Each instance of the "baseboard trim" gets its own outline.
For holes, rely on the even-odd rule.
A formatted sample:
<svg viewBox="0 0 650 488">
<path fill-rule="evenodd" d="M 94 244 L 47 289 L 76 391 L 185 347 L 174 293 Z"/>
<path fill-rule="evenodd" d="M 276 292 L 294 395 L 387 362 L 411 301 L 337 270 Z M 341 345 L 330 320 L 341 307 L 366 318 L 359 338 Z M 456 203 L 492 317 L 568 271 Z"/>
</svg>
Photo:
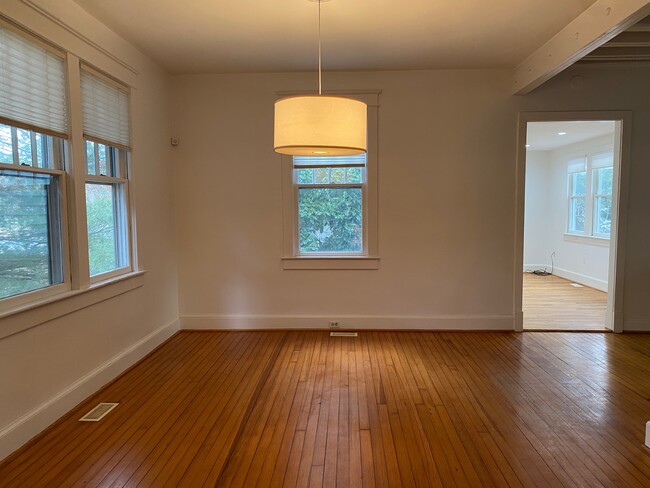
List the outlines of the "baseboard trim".
<svg viewBox="0 0 650 488">
<path fill-rule="evenodd" d="M 554 268 L 554 274 L 562 278 L 576 282 L 598 290 L 607 293 L 608 289 L 608 285 L 607 281 L 602 280 L 589 276 L 577 273 L 561 268 Z"/>
<path fill-rule="evenodd" d="M 180 329 L 180 323 L 178 319 L 154 331 L 120 353 L 83 376 L 53 397 L 0 430 L 0 461 L 29 441 L 77 405 L 134 364 L 172 336 Z"/>
<path fill-rule="evenodd" d="M 475 316 L 471 315 L 463 316 L 458 315 L 442 316 L 383 316 L 333 315 L 219 315 L 205 314 L 203 315 L 184 315 L 180 317 L 181 329 L 200 330 L 254 330 L 303 329 L 326 329 L 330 320 L 338 320 L 342 329 L 393 330 L 485 330 L 514 331 L 514 317 L 510 315 L 487 316 L 479 315 Z"/>
<path fill-rule="evenodd" d="M 607 281 L 602 280 L 561 268 L 555 267 L 553 270 L 553 274 L 557 276 L 604 292 L 608 292 L 608 285 Z M 541 269 L 540 270 L 545 269 L 550 272 L 552 268 L 552 265 L 541 264 L 524 264 L 524 271 Z"/>
<path fill-rule="evenodd" d="M 624 321 L 623 330 L 625 332 L 650 332 L 650 322 L 638 321 Z"/>
</svg>

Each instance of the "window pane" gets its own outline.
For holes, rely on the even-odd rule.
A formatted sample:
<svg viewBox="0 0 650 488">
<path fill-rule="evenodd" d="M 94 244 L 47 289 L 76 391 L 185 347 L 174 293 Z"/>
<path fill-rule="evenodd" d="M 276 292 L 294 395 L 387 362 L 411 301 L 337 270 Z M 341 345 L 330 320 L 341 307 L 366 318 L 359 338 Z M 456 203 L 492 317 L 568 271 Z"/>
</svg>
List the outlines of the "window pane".
<svg viewBox="0 0 650 488">
<path fill-rule="evenodd" d="M 128 255 L 126 243 L 126 221 L 124 209 L 124 194 L 121 184 L 106 184 L 86 183 L 86 198 L 89 254 L 90 275 L 94 276 L 128 266 Z"/>
<path fill-rule="evenodd" d="M 17 128 L 16 130 L 17 138 L 17 144 L 19 164 L 22 164 L 32 166 L 37 166 L 33 164 L 32 157 L 31 131 L 26 130 Z"/>
<path fill-rule="evenodd" d="M 301 184 L 313 184 L 314 182 L 314 170 L 312 169 L 299 169 L 298 172 L 298 183 Z"/>
<path fill-rule="evenodd" d="M 570 232 L 585 232 L 585 214 L 586 198 L 573 198 L 570 200 L 571 204 L 570 208 L 569 229 Z"/>
<path fill-rule="evenodd" d="M 363 181 L 363 169 L 361 168 L 348 168 L 347 173 L 347 182 L 350 183 L 362 183 Z"/>
<path fill-rule="evenodd" d="M 330 178 L 331 176 L 331 183 L 334 184 L 345 184 L 346 182 L 346 168 L 332 168 Z"/>
<path fill-rule="evenodd" d="M 13 155 L 12 144 L 11 127 L 6 125 L 0 124 L 0 163 L 13 164 Z"/>
<path fill-rule="evenodd" d="M 102 175 L 111 176 L 108 171 L 107 156 L 107 147 L 102 144 L 97 144 L 98 150 L 100 173 Z"/>
<path fill-rule="evenodd" d="M 610 237 L 611 229 L 611 211 L 612 201 L 611 197 L 596 197 L 595 201 L 594 218 L 594 234 Z"/>
<path fill-rule="evenodd" d="M 91 175 L 95 175 L 96 173 L 95 150 L 94 152 L 95 147 L 95 143 L 91 141 L 85 141 L 86 147 L 87 174 Z"/>
<path fill-rule="evenodd" d="M 61 228 L 60 222 L 58 177 L 49 175 L 7 170 L 0 170 L 0 299 L 63 282 Z"/>
<path fill-rule="evenodd" d="M 597 170 L 597 189 L 596 193 L 603 195 L 611 195 L 613 186 L 613 167 L 608 167 L 606 168 L 601 168 Z"/>
<path fill-rule="evenodd" d="M 48 168 L 48 162 L 44 158 L 44 147 L 46 136 L 39 134 L 34 134 L 35 138 L 36 152 L 37 161 L 35 165 L 42 168 Z"/>
<path fill-rule="evenodd" d="M 362 189 L 355 187 L 349 188 L 300 188 L 298 197 L 299 213 L 299 249 L 301 253 L 318 252 L 361 252 L 363 231 L 362 216 Z"/>
<path fill-rule="evenodd" d="M 317 184 L 329 184 L 330 182 L 330 168 L 316 168 L 314 171 L 315 176 L 313 181 Z"/>
<path fill-rule="evenodd" d="M 571 196 L 582 196 L 586 195 L 586 172 L 581 172 L 579 173 L 573 173 L 572 175 Z"/>
</svg>

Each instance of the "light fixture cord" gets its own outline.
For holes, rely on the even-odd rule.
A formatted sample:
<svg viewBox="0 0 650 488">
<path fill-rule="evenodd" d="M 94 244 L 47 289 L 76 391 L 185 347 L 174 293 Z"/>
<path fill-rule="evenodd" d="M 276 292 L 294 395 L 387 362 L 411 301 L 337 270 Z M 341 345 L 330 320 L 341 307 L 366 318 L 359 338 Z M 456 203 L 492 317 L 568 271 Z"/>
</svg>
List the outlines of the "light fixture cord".
<svg viewBox="0 0 650 488">
<path fill-rule="evenodd" d="M 321 45 L 321 0 L 318 0 L 318 53 L 319 87 L 319 95 L 322 95 L 322 76 Z"/>
</svg>

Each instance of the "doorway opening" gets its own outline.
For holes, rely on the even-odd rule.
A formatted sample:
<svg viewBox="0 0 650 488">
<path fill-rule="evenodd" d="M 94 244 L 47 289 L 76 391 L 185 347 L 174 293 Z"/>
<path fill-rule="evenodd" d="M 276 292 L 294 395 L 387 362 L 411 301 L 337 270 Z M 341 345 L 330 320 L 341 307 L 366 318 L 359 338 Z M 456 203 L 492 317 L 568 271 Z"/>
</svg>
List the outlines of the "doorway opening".
<svg viewBox="0 0 650 488">
<path fill-rule="evenodd" d="M 610 113 L 576 118 L 567 113 L 554 119 L 551 114 L 531 114 L 520 126 L 520 141 L 523 145 L 518 166 L 521 182 L 518 208 L 520 247 L 517 270 L 521 277 L 516 282 L 516 297 L 519 313 L 516 317 L 516 328 L 520 330 L 601 331 L 622 329 L 622 324 L 618 324 L 615 311 L 620 309 L 616 283 L 621 283 L 620 264 L 621 258 L 619 236 L 621 213 L 621 186 L 623 167 L 623 124 L 625 116 Z"/>
</svg>

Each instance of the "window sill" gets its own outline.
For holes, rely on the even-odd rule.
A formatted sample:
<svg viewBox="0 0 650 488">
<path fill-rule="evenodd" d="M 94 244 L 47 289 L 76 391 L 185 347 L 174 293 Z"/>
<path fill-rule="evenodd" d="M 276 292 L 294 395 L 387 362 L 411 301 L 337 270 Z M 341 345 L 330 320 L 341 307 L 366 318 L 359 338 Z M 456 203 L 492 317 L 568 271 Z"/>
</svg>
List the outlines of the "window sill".
<svg viewBox="0 0 650 488">
<path fill-rule="evenodd" d="M 373 257 L 304 257 L 288 257 L 282 258 L 283 270 L 289 270 L 375 270 L 379 268 L 379 258 Z"/>
<path fill-rule="evenodd" d="M 7 310 L 0 311 L 0 339 L 4 338 L 46 322 L 74 312 L 125 293 L 139 287 L 143 286 L 145 271 L 135 271 L 93 284 L 88 289 L 67 291 L 63 293 L 45 298 Z"/>
<path fill-rule="evenodd" d="M 610 238 L 597 237 L 584 235 L 565 233 L 564 236 L 564 240 L 566 241 L 603 247 L 609 247 L 610 243 Z"/>
</svg>

